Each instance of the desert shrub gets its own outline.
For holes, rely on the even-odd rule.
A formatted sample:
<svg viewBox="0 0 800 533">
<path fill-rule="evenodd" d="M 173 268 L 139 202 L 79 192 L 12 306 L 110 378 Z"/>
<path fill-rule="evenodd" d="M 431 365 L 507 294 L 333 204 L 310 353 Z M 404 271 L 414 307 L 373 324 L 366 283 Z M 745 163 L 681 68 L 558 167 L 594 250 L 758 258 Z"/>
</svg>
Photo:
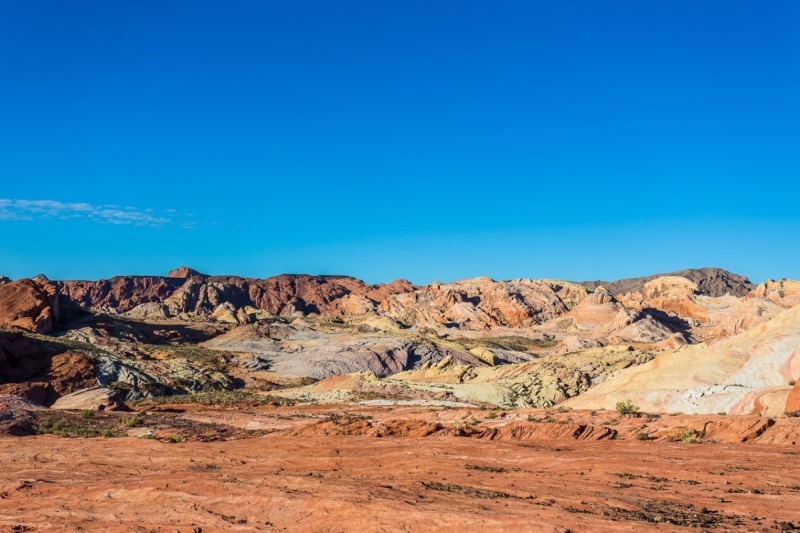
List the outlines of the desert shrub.
<svg viewBox="0 0 800 533">
<path fill-rule="evenodd" d="M 594 416 L 596 416 L 597 412 L 596 410 L 591 410 L 589 413 L 589 415 L 593 417 Z"/>
<path fill-rule="evenodd" d="M 90 419 L 94 418 L 94 412 L 90 410 L 82 410 L 81 413 L 81 417 L 85 419 Z"/>
<path fill-rule="evenodd" d="M 695 434 L 696 433 L 692 430 L 681 431 L 680 437 L 682 444 L 691 444 L 696 443 Z"/>
<path fill-rule="evenodd" d="M 138 415 L 124 421 L 124 424 L 126 427 L 131 428 L 140 426 L 144 425 L 144 416 Z"/>
<path fill-rule="evenodd" d="M 183 441 L 184 437 L 180 434 L 175 433 L 177 434 L 172 434 L 167 437 L 167 440 L 172 443 L 179 443 Z"/>
<path fill-rule="evenodd" d="M 496 411 L 491 411 L 485 415 L 487 419 L 492 419 L 497 418 L 498 414 Z"/>
<path fill-rule="evenodd" d="M 791 417 L 800 417 L 800 410 L 796 410 L 798 411 L 787 411 L 785 412 L 786 416 Z"/>
<path fill-rule="evenodd" d="M 636 434 L 636 440 L 645 441 L 649 440 L 649 436 L 645 433 L 644 432 L 640 432 Z"/>
<path fill-rule="evenodd" d="M 793 386 L 796 384 L 796 380 L 790 380 L 788 383 L 788 385 Z"/>
<path fill-rule="evenodd" d="M 557 409 L 559 413 L 565 413 L 569 411 L 569 409 L 568 408 L 563 406 L 559 406 Z"/>
<path fill-rule="evenodd" d="M 716 414 L 723 416 L 727 415 L 728 414 L 724 411 L 721 411 Z"/>
<path fill-rule="evenodd" d="M 632 403 L 631 400 L 627 400 L 624 402 L 618 402 L 616 405 L 616 411 L 622 415 L 630 415 L 638 413 L 639 408 Z"/>
</svg>

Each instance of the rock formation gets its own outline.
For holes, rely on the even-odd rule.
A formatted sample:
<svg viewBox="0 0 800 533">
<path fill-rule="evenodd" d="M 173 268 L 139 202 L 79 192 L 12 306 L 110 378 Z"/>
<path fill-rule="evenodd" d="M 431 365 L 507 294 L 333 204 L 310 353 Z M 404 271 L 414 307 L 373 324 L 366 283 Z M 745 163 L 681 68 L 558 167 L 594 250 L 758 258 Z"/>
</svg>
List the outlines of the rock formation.
<svg viewBox="0 0 800 533">
<path fill-rule="evenodd" d="M 782 307 L 787 308 L 800 305 L 800 281 L 788 280 L 785 279 L 778 281 L 769 280 L 759 285 L 746 296 L 749 300 L 754 298 L 771 300 Z"/>
<path fill-rule="evenodd" d="M 669 276 L 685 278 L 696 283 L 698 287 L 697 292 L 704 295 L 718 297 L 728 294 L 741 297 L 747 294 L 756 287 L 745 277 L 717 268 L 702 268 L 698 269 L 690 269 L 664 274 L 659 274 L 638 278 L 623 279 L 611 282 L 598 281 L 582 282 L 579 283 L 590 290 L 602 285 L 615 295 L 636 292 L 642 292 L 645 283 L 660 277 Z"/>
<path fill-rule="evenodd" d="M 190 313 L 201 316 L 209 316 L 222 304 L 230 304 L 236 310 L 247 306 L 276 315 L 287 316 L 296 313 L 342 314 L 352 308 L 353 303 L 347 300 L 343 311 L 341 300 L 346 296 L 361 300 L 362 307 L 376 306 L 383 298 L 414 289 L 410 283 L 400 280 L 388 284 L 368 285 L 354 278 L 342 276 L 283 275 L 265 279 L 254 279 L 229 276 L 205 276 L 183 266 L 169 273 L 169 277 L 139 276 L 118 277 L 94 282 L 80 281 L 59 282 L 57 286 L 60 292 L 85 309 L 118 313 L 126 313 L 143 304 L 165 304 L 171 315 Z"/>
<path fill-rule="evenodd" d="M 520 279 L 499 283 L 485 276 L 446 284 L 436 282 L 415 291 L 391 296 L 381 303 L 378 312 L 407 325 L 422 325 L 435 328 L 454 326 L 470 330 L 484 330 L 499 326 L 512 327 L 532 326 L 562 315 L 569 310 L 549 283 L 537 280 Z"/>
<path fill-rule="evenodd" d="M 783 413 L 791 387 L 788 383 L 800 379 L 800 305 L 782 312 L 770 320 L 743 333 L 710 345 L 686 346 L 674 351 L 664 352 L 651 362 L 627 370 L 570 402 L 570 406 L 578 408 L 613 408 L 617 402 L 630 400 L 645 411 L 663 412 L 751 414 L 761 412 L 778 415 Z"/>
<path fill-rule="evenodd" d="M 87 410 L 98 411 L 108 410 L 106 411 L 122 410 L 124 406 L 120 392 L 116 390 L 100 387 L 94 387 L 83 389 L 61 397 L 50 407 L 54 409 Z"/>
<path fill-rule="evenodd" d="M 7 328 L 17 328 L 29 331 L 42 332 L 49 330 L 59 319 L 59 308 L 56 288 L 48 282 L 37 279 L 23 279 L 0 285 L 0 327 Z"/>
</svg>

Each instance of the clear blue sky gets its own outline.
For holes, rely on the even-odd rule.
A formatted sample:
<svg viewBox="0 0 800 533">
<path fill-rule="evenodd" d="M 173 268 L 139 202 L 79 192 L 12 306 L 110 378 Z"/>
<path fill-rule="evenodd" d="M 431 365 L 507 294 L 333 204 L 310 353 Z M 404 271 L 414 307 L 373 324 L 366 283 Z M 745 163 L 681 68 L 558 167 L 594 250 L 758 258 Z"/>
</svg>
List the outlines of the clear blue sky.
<svg viewBox="0 0 800 533">
<path fill-rule="evenodd" d="M 373 283 L 403 277 L 418 283 L 475 276 L 611 279 L 700 266 L 722 266 L 759 280 L 800 275 L 800 2 L 686 1 L 431 2 L 397 1 L 206 2 L 202 1 L 70 2 L 0 0 L 0 274 L 18 278 L 43 272 L 52 278 L 95 278 L 121 274 L 161 274 L 182 263 L 210 273 L 264 277 L 284 272 L 355 275 Z"/>
</svg>

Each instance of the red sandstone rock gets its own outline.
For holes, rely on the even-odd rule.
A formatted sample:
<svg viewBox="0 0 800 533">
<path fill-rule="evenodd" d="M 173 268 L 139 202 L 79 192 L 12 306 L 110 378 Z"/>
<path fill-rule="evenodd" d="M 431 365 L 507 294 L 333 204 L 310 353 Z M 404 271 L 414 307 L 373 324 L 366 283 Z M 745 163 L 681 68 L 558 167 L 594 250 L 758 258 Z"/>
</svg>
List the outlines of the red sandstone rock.
<svg viewBox="0 0 800 533">
<path fill-rule="evenodd" d="M 786 404 L 785 411 L 790 412 L 800 412 L 800 380 L 795 382 L 793 389 L 790 392 L 787 399 Z"/>
<path fill-rule="evenodd" d="M 48 282 L 40 279 L 23 279 L 0 285 L 0 327 L 9 328 L 17 328 L 32 331 L 41 332 L 49 330 L 59 318 L 58 301 L 56 288 Z"/>
</svg>

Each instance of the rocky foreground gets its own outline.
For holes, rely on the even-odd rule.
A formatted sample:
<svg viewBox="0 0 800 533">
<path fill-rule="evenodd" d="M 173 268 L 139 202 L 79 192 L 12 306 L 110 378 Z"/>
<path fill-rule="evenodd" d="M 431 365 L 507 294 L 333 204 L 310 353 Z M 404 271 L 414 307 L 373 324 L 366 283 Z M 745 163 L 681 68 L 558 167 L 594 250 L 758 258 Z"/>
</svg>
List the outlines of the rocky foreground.
<svg viewBox="0 0 800 533">
<path fill-rule="evenodd" d="M 513 531 L 785 531 L 800 525 L 800 475 L 793 465 L 799 453 L 791 446 L 800 436 L 800 419 L 726 416 L 650 415 L 623 416 L 609 411 L 513 410 L 404 406 L 370 406 L 246 405 L 225 409 L 186 404 L 141 404 L 135 412 L 84 413 L 17 407 L 17 416 L 26 411 L 39 436 L 0 437 L 0 530 L 5 531 L 467 531 L 502 530 Z"/>
</svg>

